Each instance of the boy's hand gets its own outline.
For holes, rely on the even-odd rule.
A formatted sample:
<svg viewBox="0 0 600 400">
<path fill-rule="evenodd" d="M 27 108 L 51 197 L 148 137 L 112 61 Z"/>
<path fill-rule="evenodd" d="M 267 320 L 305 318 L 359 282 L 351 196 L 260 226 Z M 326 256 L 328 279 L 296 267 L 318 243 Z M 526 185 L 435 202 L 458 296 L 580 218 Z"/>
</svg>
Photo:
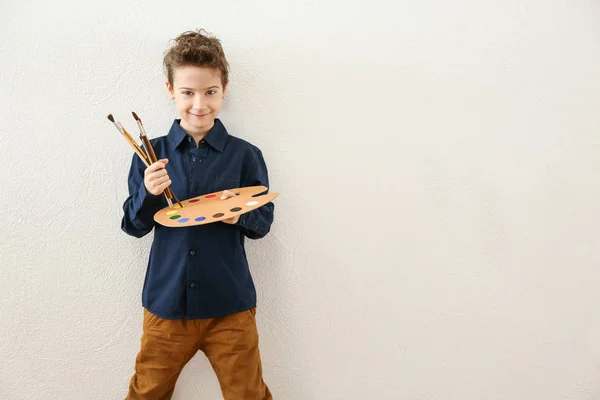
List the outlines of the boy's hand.
<svg viewBox="0 0 600 400">
<path fill-rule="evenodd" d="M 144 173 L 144 184 L 148 192 L 152 194 L 157 196 L 162 194 L 165 189 L 170 186 L 172 182 L 169 177 L 167 171 L 165 167 L 168 162 L 168 159 L 162 159 L 148 166 Z"/>
<path fill-rule="evenodd" d="M 223 200 L 236 196 L 236 194 L 230 191 L 226 190 L 225 189 L 220 199 Z M 239 215 L 235 216 L 221 221 L 228 224 L 236 224 L 239 220 Z"/>
</svg>

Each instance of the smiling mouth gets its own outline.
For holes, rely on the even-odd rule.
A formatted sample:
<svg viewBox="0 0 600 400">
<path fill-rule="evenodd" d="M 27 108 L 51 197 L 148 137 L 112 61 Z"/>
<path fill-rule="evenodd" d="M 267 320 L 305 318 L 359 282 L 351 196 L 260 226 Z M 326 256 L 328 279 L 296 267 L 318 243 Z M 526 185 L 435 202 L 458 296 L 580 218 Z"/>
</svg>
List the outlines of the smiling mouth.
<svg viewBox="0 0 600 400">
<path fill-rule="evenodd" d="M 189 113 L 192 115 L 198 117 L 203 117 L 208 115 L 211 113 L 201 114 Z"/>
</svg>

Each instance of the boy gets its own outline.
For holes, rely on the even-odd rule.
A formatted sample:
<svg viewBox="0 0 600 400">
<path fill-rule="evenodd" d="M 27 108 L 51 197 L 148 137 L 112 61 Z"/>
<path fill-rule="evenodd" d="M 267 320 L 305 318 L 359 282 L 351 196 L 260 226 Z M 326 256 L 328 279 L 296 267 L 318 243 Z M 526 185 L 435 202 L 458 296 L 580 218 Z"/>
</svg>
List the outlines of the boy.
<svg viewBox="0 0 600 400">
<path fill-rule="evenodd" d="M 227 90 L 228 80 L 228 64 L 219 40 L 202 31 L 182 33 L 165 55 L 164 64 L 167 75 L 166 87 L 181 119 L 175 120 L 168 135 L 151 140 L 159 161 L 147 167 L 134 155 L 128 179 L 129 195 L 124 204 L 123 230 L 130 235 L 140 238 L 154 229 L 154 236 L 142 294 L 144 310 L 143 334 L 127 399 L 161 400 L 171 398 L 178 376 L 185 365 L 199 349 L 207 356 L 217 376 L 225 400 L 273 399 L 263 380 L 255 317 L 256 295 L 244 248 L 244 237 L 255 239 L 262 238 L 269 232 L 273 219 L 274 205 L 270 203 L 251 212 L 220 222 L 193 227 L 169 228 L 156 224 L 153 219 L 154 213 L 167 205 L 161 193 L 168 187 L 182 200 L 203 194 L 233 188 L 260 185 L 268 186 L 267 168 L 260 150 L 247 142 L 230 135 L 217 117 Z"/>
</svg>

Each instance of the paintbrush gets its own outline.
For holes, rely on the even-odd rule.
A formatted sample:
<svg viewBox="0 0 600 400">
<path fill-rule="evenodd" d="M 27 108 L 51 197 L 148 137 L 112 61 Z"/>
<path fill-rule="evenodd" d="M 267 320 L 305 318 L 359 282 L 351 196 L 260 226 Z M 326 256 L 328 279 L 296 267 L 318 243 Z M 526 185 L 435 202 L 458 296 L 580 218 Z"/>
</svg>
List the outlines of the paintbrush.
<svg viewBox="0 0 600 400">
<path fill-rule="evenodd" d="M 108 114 L 108 119 L 112 122 L 135 152 L 140 158 L 146 166 L 150 165 L 149 161 L 141 148 L 137 144 L 134 140 L 123 127 L 120 122 L 116 122 L 112 114 Z"/>
<path fill-rule="evenodd" d="M 150 166 L 151 162 L 144 152 L 142 148 L 138 145 L 125 129 L 121 123 L 116 121 L 112 115 L 113 114 L 109 114 L 107 118 L 112 122 L 135 152 L 146 166 Z M 173 207 L 173 203 L 165 191 L 164 195 L 169 206 L 169 207 Z"/>
<path fill-rule="evenodd" d="M 134 112 L 132 114 L 135 119 L 140 131 L 140 138 L 146 150 L 147 155 L 151 163 L 158 161 L 157 157 L 152 146 L 150 141 L 147 136 L 146 131 L 139 116 Z M 176 203 L 181 207 L 183 206 L 177 197 L 169 187 L 165 188 L 165 193 L 167 193 L 167 197 L 171 199 L 175 199 Z"/>
</svg>

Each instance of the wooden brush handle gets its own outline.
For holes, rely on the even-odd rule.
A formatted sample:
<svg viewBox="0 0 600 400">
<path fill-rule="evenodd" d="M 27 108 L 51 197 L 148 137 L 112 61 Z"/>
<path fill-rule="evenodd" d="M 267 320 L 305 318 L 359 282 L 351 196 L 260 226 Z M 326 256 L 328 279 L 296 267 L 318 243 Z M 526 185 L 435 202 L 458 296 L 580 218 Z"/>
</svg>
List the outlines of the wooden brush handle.
<svg viewBox="0 0 600 400">
<path fill-rule="evenodd" d="M 146 154 L 151 164 L 158 161 L 158 160 L 152 146 L 150 141 L 149 140 L 146 135 L 141 134 L 140 137 L 144 145 L 145 151 L 146 149 Z M 172 200 L 173 198 L 173 194 L 171 190 L 167 187 L 163 193 L 167 199 L 168 200 Z"/>
</svg>

